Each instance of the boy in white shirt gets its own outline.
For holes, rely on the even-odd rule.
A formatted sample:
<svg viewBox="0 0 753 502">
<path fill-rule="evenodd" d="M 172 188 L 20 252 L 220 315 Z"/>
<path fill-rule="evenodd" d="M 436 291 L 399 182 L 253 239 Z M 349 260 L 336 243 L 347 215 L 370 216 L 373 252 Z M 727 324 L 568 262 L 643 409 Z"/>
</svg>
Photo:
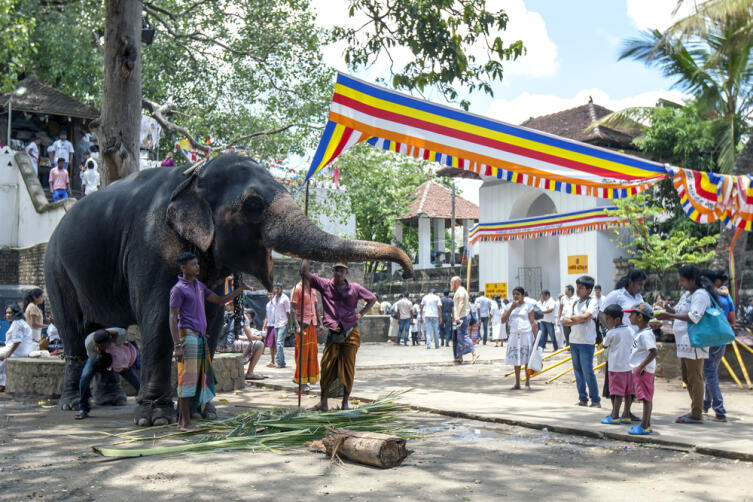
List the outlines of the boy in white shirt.
<svg viewBox="0 0 753 502">
<path fill-rule="evenodd" d="M 632 435 L 646 435 L 652 433 L 651 418 L 654 389 L 654 380 L 656 365 L 657 348 L 654 334 L 648 325 L 649 320 L 653 317 L 653 311 L 651 306 L 645 303 L 641 303 L 632 309 L 625 310 L 630 316 L 630 322 L 639 329 L 634 339 L 630 362 L 633 369 L 633 377 L 636 399 L 643 401 L 643 412 L 641 424 L 631 427 L 627 432 Z"/>
<path fill-rule="evenodd" d="M 622 308 L 617 304 L 607 305 L 603 311 L 605 323 L 608 330 L 602 345 L 609 350 L 608 357 L 609 389 L 613 405 L 611 414 L 600 421 L 604 424 L 617 425 L 623 423 L 630 423 L 630 407 L 632 400 L 633 387 L 632 382 L 632 368 L 630 361 L 633 344 L 633 330 L 622 323 L 623 315 Z M 625 404 L 621 419 L 619 413 L 624 398 Z"/>
<path fill-rule="evenodd" d="M 576 290 L 577 298 L 571 305 L 569 313 L 563 313 L 562 320 L 564 326 L 570 328 L 569 344 L 579 397 L 578 406 L 587 406 L 589 396 L 591 400 L 591 407 L 601 408 L 598 386 L 593 368 L 593 362 L 596 337 L 596 327 L 595 320 L 598 315 L 597 302 L 591 296 L 595 281 L 591 276 L 581 276 L 576 282 Z"/>
</svg>

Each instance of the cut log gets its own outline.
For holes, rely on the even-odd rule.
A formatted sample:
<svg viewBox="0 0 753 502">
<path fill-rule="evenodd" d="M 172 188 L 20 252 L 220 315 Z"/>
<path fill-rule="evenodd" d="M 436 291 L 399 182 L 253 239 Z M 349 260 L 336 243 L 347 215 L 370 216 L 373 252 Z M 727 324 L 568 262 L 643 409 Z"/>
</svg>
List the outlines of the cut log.
<svg viewBox="0 0 753 502">
<path fill-rule="evenodd" d="M 352 431 L 347 429 L 340 428 L 336 429 L 329 429 L 322 443 L 325 452 L 332 457 L 339 456 L 363 464 L 384 468 L 398 467 L 411 452 L 406 447 L 406 440 L 400 437 L 378 433 Z"/>
</svg>

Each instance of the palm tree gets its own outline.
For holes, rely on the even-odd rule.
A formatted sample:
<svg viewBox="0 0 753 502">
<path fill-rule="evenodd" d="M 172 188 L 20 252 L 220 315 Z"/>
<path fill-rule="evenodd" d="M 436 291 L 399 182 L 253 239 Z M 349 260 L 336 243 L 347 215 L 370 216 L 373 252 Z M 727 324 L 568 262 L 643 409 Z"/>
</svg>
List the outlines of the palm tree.
<svg viewBox="0 0 753 502">
<path fill-rule="evenodd" d="M 717 162 L 721 172 L 730 172 L 734 164 L 740 140 L 749 132 L 751 115 L 753 111 L 753 25 L 748 17 L 727 18 L 724 22 L 709 20 L 705 32 L 685 41 L 682 36 L 670 36 L 657 30 L 645 32 L 642 38 L 627 40 L 619 59 L 631 58 L 660 68 L 664 75 L 676 79 L 674 86 L 691 94 L 698 109 L 704 117 L 712 122 L 719 146 Z M 645 116 L 647 109 L 633 109 L 619 112 L 623 119 Z"/>
</svg>

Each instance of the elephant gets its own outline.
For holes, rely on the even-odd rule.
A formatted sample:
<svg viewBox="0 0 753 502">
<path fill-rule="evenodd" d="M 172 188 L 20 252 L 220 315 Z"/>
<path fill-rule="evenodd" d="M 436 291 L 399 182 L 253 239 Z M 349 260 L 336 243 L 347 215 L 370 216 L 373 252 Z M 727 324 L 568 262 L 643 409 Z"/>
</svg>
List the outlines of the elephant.
<svg viewBox="0 0 753 502">
<path fill-rule="evenodd" d="M 274 179 L 264 167 L 250 158 L 232 154 L 221 154 L 199 168 L 161 167 L 135 173 L 79 200 L 61 220 L 48 243 L 45 259 L 46 285 L 53 315 L 63 341 L 66 364 L 60 404 L 63 409 L 74 409 L 78 401 L 78 382 L 86 357 L 84 342 L 86 335 L 95 329 L 139 325 L 141 333 L 141 383 L 134 420 L 138 425 L 165 425 L 175 419 L 170 378 L 173 342 L 169 332 L 169 293 L 178 276 L 177 256 L 186 250 L 197 254 L 201 270 L 199 279 L 212 289 L 219 288 L 230 273 L 254 275 L 268 291 L 273 285 L 272 250 L 288 256 L 326 262 L 382 260 L 397 262 L 402 268 L 405 279 L 413 275 L 412 262 L 402 250 L 388 244 L 346 239 L 326 233 L 304 215 L 286 188 Z M 223 307 L 207 304 L 207 336 L 212 355 L 221 329 Z"/>
</svg>

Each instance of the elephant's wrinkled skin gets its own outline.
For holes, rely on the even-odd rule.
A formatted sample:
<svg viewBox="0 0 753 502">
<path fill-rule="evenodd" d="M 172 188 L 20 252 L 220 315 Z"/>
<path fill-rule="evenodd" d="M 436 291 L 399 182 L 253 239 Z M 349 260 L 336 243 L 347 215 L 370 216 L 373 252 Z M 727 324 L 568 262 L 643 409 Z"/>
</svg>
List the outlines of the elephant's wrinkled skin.
<svg viewBox="0 0 753 502">
<path fill-rule="evenodd" d="M 183 175 L 185 168 L 157 168 L 134 174 L 80 200 L 62 220 L 48 243 L 45 267 L 47 289 L 55 321 L 63 340 L 67 361 L 61 407 L 75 407 L 78 397 L 78 382 L 85 353 L 84 342 L 86 334 L 99 327 L 140 325 L 142 349 L 141 388 L 138 397 L 139 408 L 136 419 L 141 425 L 162 424 L 174 418 L 170 382 L 170 370 L 173 345 L 168 326 L 168 297 L 179 271 L 175 263 L 180 252 L 192 251 L 197 254 L 201 268 L 200 279 L 211 288 L 217 288 L 231 271 L 255 275 L 268 290 L 272 284 L 271 249 L 293 256 L 327 262 L 344 261 L 391 260 L 401 264 L 406 278 L 412 274 L 412 267 L 406 255 L 395 247 L 383 244 L 342 239 L 321 231 L 303 214 L 285 188 L 274 180 L 267 171 L 249 158 L 232 155 L 221 155 L 188 177 Z M 221 327 L 222 308 L 207 303 L 208 336 L 213 351 Z"/>
</svg>

